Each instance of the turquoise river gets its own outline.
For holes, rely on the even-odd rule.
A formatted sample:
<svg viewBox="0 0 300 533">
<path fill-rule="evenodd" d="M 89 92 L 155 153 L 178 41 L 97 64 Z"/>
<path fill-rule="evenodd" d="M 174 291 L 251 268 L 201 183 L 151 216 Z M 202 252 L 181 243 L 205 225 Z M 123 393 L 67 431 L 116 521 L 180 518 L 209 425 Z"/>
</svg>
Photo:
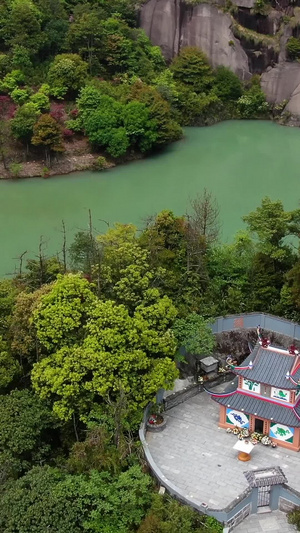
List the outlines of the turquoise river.
<svg viewBox="0 0 300 533">
<path fill-rule="evenodd" d="M 171 146 L 161 154 L 104 172 L 82 172 L 67 176 L 60 176 L 46 180 L 37 178 L 24 180 L 0 181 L 0 235 L 1 249 L 0 276 L 11 274 L 18 263 L 16 259 L 22 252 L 27 251 L 26 258 L 36 256 L 41 235 L 46 243 L 44 249 L 46 255 L 59 251 L 62 246 L 61 221 L 65 222 L 69 244 L 75 232 L 88 227 L 88 209 L 92 211 L 94 228 L 101 233 L 107 228 L 102 219 L 112 224 L 117 221 L 124 223 L 131 222 L 142 228 L 144 218 L 165 209 L 171 209 L 177 214 L 183 214 L 188 210 L 189 200 L 206 188 L 216 196 L 220 206 L 223 241 L 229 241 L 237 230 L 243 227 L 241 217 L 258 206 L 263 196 L 269 195 L 273 200 L 281 198 L 286 209 L 297 208 L 300 195 L 300 130 L 280 126 L 266 121 L 230 121 L 206 128 L 187 128 L 183 140 Z"/>
</svg>

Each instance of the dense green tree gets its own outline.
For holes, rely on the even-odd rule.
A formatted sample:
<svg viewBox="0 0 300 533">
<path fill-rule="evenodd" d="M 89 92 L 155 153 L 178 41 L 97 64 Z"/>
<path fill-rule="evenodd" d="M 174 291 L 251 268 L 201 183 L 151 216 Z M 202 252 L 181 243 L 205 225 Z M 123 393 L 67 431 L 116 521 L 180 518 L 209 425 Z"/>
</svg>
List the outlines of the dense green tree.
<svg viewBox="0 0 300 533">
<path fill-rule="evenodd" d="M 48 74 L 48 82 L 50 86 L 52 95 L 59 98 L 76 95 L 82 86 L 86 83 L 87 77 L 87 71 L 88 67 L 87 63 L 82 60 L 78 54 L 61 54 L 56 56 L 50 67 Z"/>
<path fill-rule="evenodd" d="M 35 326 L 32 320 L 32 316 L 36 310 L 40 302 L 42 296 L 48 293 L 51 289 L 51 284 L 45 284 L 40 288 L 31 293 L 25 292 L 21 292 L 17 297 L 11 319 L 10 330 L 10 334 L 11 348 L 13 353 L 24 367 L 32 366 L 32 363 L 38 360 L 39 356 L 39 348 Z"/>
<path fill-rule="evenodd" d="M 12 71 L 8 73 L 0 83 L 0 88 L 1 92 L 8 93 L 10 94 L 17 88 L 24 85 L 25 81 L 25 77 L 24 73 L 20 70 L 12 70 Z"/>
<path fill-rule="evenodd" d="M 259 79 L 258 81 L 254 75 L 250 88 L 237 100 L 238 108 L 241 118 L 261 118 L 268 117 L 270 112 L 270 107 L 266 100 L 265 95 L 261 89 Z"/>
<path fill-rule="evenodd" d="M 167 297 L 159 299 L 157 293 L 149 295 L 144 303 L 136 308 L 135 314 L 132 318 L 124 306 L 118 306 L 110 300 L 95 303 L 88 313 L 90 317 L 86 326 L 86 335 L 82 347 L 76 346 L 66 347 L 45 358 L 35 365 L 32 372 L 32 380 L 34 388 L 43 399 L 49 398 L 52 402 L 54 411 L 62 420 L 69 420 L 73 414 L 78 412 L 82 416 L 88 414 L 94 402 L 105 399 L 108 395 L 112 398 L 119 394 L 120 386 L 129 395 L 128 402 L 131 407 L 130 416 L 140 417 L 140 411 L 155 395 L 158 388 L 170 388 L 177 374 L 175 365 L 171 358 L 175 354 L 176 342 L 169 328 L 176 315 L 176 310 Z"/>
<path fill-rule="evenodd" d="M 289 253 L 289 248 L 284 241 L 285 237 L 289 234 L 289 224 L 291 220 L 291 213 L 285 211 L 281 200 L 273 201 L 268 197 L 264 197 L 260 206 L 254 211 L 243 217 L 243 220 L 247 223 L 249 230 L 257 236 L 259 240 L 260 250 L 265 254 L 276 260 L 284 260 Z"/>
<path fill-rule="evenodd" d="M 99 249 L 96 240 L 93 235 L 89 232 L 79 231 L 81 232 L 77 232 L 72 243 L 69 248 L 69 255 L 72 268 L 76 271 L 81 271 L 90 276 L 92 275 L 92 265 L 96 266 L 99 261 Z"/>
<path fill-rule="evenodd" d="M 14 358 L 11 354 L 9 350 L 8 343 L 4 341 L 0 334 L 0 390 L 5 390 L 12 383 L 14 379 L 21 374 L 21 368 L 18 362 Z"/>
<path fill-rule="evenodd" d="M 240 80 L 237 75 L 232 72 L 229 68 L 223 66 L 219 66 L 215 71 L 215 76 L 213 92 L 222 100 L 226 102 L 229 101 L 236 100 L 242 96 L 243 90 L 242 84 Z"/>
<path fill-rule="evenodd" d="M 182 137 L 182 130 L 176 121 L 172 119 L 170 104 L 165 100 L 162 97 L 156 89 L 145 84 L 140 81 L 138 81 L 131 86 L 129 98 L 135 100 L 139 101 L 146 105 L 149 111 L 149 118 L 157 123 L 158 133 L 156 143 L 158 146 L 162 146 L 170 142 L 178 140 Z"/>
<path fill-rule="evenodd" d="M 0 333 L 4 338 L 8 340 L 8 333 L 11 321 L 11 317 L 14 307 L 16 300 L 17 295 L 19 291 L 17 285 L 11 280 L 6 279 L 0 281 Z"/>
<path fill-rule="evenodd" d="M 13 465 L 14 475 L 18 475 L 27 470 L 34 464 L 38 464 L 48 458 L 51 450 L 52 439 L 54 439 L 56 423 L 49 408 L 38 397 L 28 390 L 20 391 L 16 390 L 7 395 L 0 396 L 0 414 L 1 418 L 0 437 L 0 457 L 2 453 Z M 3 479 L 3 471 L 0 476 Z"/>
<path fill-rule="evenodd" d="M 45 466 L 34 468 L 19 480 L 7 484 L 6 489 L 0 496 L 0 528 L 3 533 L 47 533 L 51 530 L 59 533 L 88 531 L 98 533 L 130 533 L 141 521 L 150 502 L 151 495 L 150 490 L 152 482 L 150 477 L 142 473 L 140 467 L 135 466 L 122 473 L 117 477 L 111 476 L 107 473 L 92 471 L 89 477 L 78 475 L 71 476 L 57 469 Z"/>
<path fill-rule="evenodd" d="M 26 144 L 28 150 L 31 139 L 33 135 L 33 130 L 36 123 L 40 114 L 40 112 L 34 103 L 28 102 L 22 106 L 18 108 L 18 109 L 14 117 L 11 121 L 11 129 L 14 136 Z"/>
<path fill-rule="evenodd" d="M 84 11 L 80 5 L 80 9 L 75 10 L 75 20 L 70 26 L 67 37 L 68 44 L 73 52 L 78 52 L 89 65 L 89 70 L 90 74 L 101 74 L 101 66 L 99 60 L 103 39 L 102 25 L 101 25 L 103 13 L 101 10 L 92 10 L 89 8 Z M 102 65 L 102 71 L 104 71 L 104 67 Z"/>
<path fill-rule="evenodd" d="M 33 129 L 32 144 L 36 146 L 43 146 L 45 154 L 46 162 L 49 166 L 51 163 L 51 152 L 60 153 L 64 151 L 62 140 L 62 135 L 61 128 L 57 121 L 49 114 L 42 114 L 34 125 Z"/>
<path fill-rule="evenodd" d="M 223 244 L 210 250 L 207 263 L 209 279 L 209 286 L 205 298 L 207 303 L 211 308 L 211 314 L 217 316 L 229 313 L 244 312 L 252 309 L 249 305 L 249 297 L 252 291 L 250 283 L 250 273 L 256 252 L 255 245 L 249 234 L 243 231 L 237 234 L 232 244 Z"/>
<path fill-rule="evenodd" d="M 174 75 L 174 79 L 186 85 L 198 94 L 204 92 L 212 86 L 213 80 L 213 74 L 207 58 L 202 51 L 195 47 L 186 47 L 181 50 L 178 56 L 173 59 L 170 68 Z"/>
<path fill-rule="evenodd" d="M 126 225 L 116 224 L 114 228 L 109 229 L 107 233 L 98 237 L 99 246 L 102 259 L 100 267 L 101 289 L 102 296 L 113 299 L 119 303 L 123 303 L 132 311 L 144 300 L 146 290 L 151 287 L 151 283 L 154 277 L 154 273 L 151 269 L 148 261 L 149 257 L 147 251 L 140 246 L 136 236 L 137 228 L 132 225 Z"/>
<path fill-rule="evenodd" d="M 37 332 L 37 337 L 40 342 L 48 351 L 52 351 L 62 346 L 68 346 L 80 340 L 83 336 L 83 329 L 89 310 L 95 303 L 95 297 L 92 291 L 92 287 L 87 280 L 78 275 L 70 274 L 64 276 L 59 275 L 50 292 L 42 297 L 40 304 L 34 313 L 34 322 Z"/>
<path fill-rule="evenodd" d="M 41 46 L 43 38 L 41 23 L 42 16 L 40 11 L 32 1 L 28 0 L 14 0 L 10 5 L 8 17 L 5 26 L 5 42 L 8 47 L 12 47 L 18 45 L 23 47 L 29 51 L 31 55 L 37 54 Z"/>
<path fill-rule="evenodd" d="M 177 319 L 174 323 L 172 329 L 179 344 L 179 346 L 183 346 L 188 353 L 195 355 L 206 355 L 211 354 L 215 345 L 215 338 L 209 325 L 208 321 L 201 316 L 191 312 L 185 319 Z"/>
<path fill-rule="evenodd" d="M 138 533 L 172 533 L 175 531 L 182 533 L 221 533 L 224 527 L 214 518 L 199 514 L 190 507 L 181 505 L 181 504 L 168 496 L 161 496 L 155 493 L 152 497 L 152 504 L 144 520 L 138 529 Z"/>
</svg>

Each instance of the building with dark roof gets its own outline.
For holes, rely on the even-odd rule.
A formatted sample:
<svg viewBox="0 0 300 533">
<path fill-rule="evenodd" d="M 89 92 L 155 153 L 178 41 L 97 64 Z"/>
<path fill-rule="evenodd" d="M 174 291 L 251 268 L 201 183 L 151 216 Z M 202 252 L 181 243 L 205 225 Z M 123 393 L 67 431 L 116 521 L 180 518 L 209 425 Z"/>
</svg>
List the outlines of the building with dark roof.
<svg viewBox="0 0 300 533">
<path fill-rule="evenodd" d="M 258 432 L 270 436 L 278 445 L 298 451 L 300 450 L 300 355 L 293 345 L 289 350 L 273 347 L 259 334 L 259 341 L 242 365 L 231 368 L 238 378 L 234 389 L 221 394 L 212 393 L 212 399 L 220 404 L 220 413 L 219 426 L 223 428 L 232 428 L 236 426 L 243 428 L 248 428 L 250 432 Z"/>
</svg>

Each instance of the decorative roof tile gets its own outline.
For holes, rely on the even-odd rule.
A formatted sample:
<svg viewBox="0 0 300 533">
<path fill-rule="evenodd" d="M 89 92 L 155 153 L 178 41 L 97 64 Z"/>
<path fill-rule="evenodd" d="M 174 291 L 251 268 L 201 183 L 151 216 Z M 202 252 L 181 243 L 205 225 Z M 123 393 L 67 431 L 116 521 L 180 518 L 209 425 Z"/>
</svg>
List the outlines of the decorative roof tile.
<svg viewBox="0 0 300 533">
<path fill-rule="evenodd" d="M 286 378 L 286 374 L 291 371 L 294 361 L 294 356 L 277 351 L 275 347 L 264 348 L 258 344 L 257 344 L 252 352 L 240 366 L 243 368 L 235 367 L 234 372 L 238 375 L 242 376 L 250 380 L 270 385 L 278 388 L 287 389 L 295 389 L 296 387 L 292 381 Z M 251 361 L 253 362 L 253 366 L 251 369 L 245 368 Z M 298 376 L 294 375 L 293 378 L 297 381 Z"/>
<path fill-rule="evenodd" d="M 252 414 L 260 418 L 266 419 L 292 427 L 300 427 L 300 414 L 298 419 L 298 408 L 300 413 L 300 405 L 294 409 L 286 405 L 280 405 L 274 402 L 269 401 L 262 397 L 254 397 L 239 391 L 237 391 L 231 394 L 226 394 L 226 396 L 212 394 L 212 399 L 218 403 L 225 406 L 230 406 L 230 408 L 245 412 L 247 414 Z"/>
</svg>

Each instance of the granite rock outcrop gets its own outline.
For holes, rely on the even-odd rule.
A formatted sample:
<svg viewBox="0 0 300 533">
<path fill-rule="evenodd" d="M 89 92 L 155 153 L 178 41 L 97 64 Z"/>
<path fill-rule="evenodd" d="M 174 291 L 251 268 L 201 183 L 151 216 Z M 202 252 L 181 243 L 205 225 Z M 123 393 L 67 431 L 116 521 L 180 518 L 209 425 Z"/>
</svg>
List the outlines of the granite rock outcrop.
<svg viewBox="0 0 300 533">
<path fill-rule="evenodd" d="M 297 32 L 297 38 L 300 34 L 300 13 L 298 25 L 288 24 L 287 19 L 293 17 L 293 8 L 288 4 L 288 0 L 279 0 L 264 14 L 255 11 L 255 0 L 231 0 L 235 7 L 230 14 L 224 10 L 224 0 L 190 5 L 183 0 L 146 0 L 140 10 L 140 24 L 154 44 L 160 46 L 165 57 L 169 61 L 180 52 L 181 47 L 196 46 L 206 53 L 213 67 L 223 65 L 229 68 L 245 81 L 253 74 L 261 74 L 261 84 L 269 102 L 276 103 L 287 102 L 286 110 L 293 115 L 300 116 L 300 63 L 287 61 L 286 46 L 288 38 Z"/>
</svg>

